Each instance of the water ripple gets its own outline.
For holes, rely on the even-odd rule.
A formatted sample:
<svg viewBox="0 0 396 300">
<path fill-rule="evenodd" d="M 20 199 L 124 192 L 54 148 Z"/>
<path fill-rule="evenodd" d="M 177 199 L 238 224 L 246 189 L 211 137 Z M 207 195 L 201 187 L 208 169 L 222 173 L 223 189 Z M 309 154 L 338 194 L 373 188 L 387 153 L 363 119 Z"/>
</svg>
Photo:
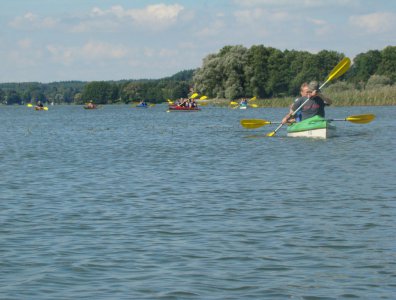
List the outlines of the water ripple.
<svg viewBox="0 0 396 300">
<path fill-rule="evenodd" d="M 168 113 L 160 106 L 142 112 L 124 106 L 107 106 L 101 110 L 88 112 L 76 106 L 53 107 L 45 115 L 23 108 L 1 108 L 1 139 L 7 142 L 0 145 L 1 172 L 0 217 L 0 269 L 0 295 L 5 299 L 325 299 L 393 299 L 396 290 L 395 193 L 393 164 L 395 144 L 393 136 L 394 108 L 352 108 L 377 114 L 377 119 L 370 125 L 340 125 L 337 138 L 324 141 L 285 138 L 281 132 L 275 138 L 264 138 L 268 128 L 248 132 L 239 126 L 240 118 L 263 118 L 278 120 L 285 112 L 280 109 L 263 109 L 240 111 L 208 107 L 196 114 Z M 329 109 L 329 117 L 344 115 L 346 108 Z"/>
</svg>

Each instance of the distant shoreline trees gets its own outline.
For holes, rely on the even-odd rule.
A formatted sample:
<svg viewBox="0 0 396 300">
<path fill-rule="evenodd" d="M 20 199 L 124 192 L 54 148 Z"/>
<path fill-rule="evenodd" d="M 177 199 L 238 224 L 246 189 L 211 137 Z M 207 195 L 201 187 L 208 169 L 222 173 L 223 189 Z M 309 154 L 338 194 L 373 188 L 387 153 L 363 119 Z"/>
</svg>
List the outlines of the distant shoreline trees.
<svg viewBox="0 0 396 300">
<path fill-rule="evenodd" d="M 143 100 L 154 103 L 160 103 L 170 99 L 185 98 L 191 89 L 210 98 L 222 98 L 233 100 L 238 98 L 255 96 L 259 98 L 293 97 L 298 94 L 301 83 L 305 81 L 316 80 L 323 81 L 333 67 L 343 58 L 344 54 L 333 51 L 323 50 L 315 54 L 306 51 L 286 50 L 282 51 L 274 48 L 257 45 L 247 48 L 240 45 L 223 47 L 218 53 L 207 55 L 203 60 L 202 66 L 198 69 L 181 71 L 172 76 L 160 79 L 152 79 L 84 82 L 80 81 L 55 82 L 45 84 L 33 82 L 29 83 L 0 83 L 0 103 L 10 105 L 32 103 L 39 101 L 46 103 L 65 104 L 82 104 L 92 100 L 98 104 L 127 103 Z M 393 86 L 396 81 L 396 46 L 389 46 L 381 50 L 373 50 L 357 55 L 354 59 L 350 70 L 338 80 L 333 90 L 344 87 L 360 91 L 367 88 Z"/>
</svg>

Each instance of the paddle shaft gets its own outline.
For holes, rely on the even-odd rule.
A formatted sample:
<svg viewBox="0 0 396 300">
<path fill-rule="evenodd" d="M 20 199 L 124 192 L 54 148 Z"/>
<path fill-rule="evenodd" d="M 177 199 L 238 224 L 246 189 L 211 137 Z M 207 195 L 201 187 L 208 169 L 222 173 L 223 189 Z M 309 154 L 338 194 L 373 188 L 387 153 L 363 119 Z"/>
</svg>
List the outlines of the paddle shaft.
<svg viewBox="0 0 396 300">
<path fill-rule="evenodd" d="M 375 119 L 375 115 L 373 114 L 363 114 L 361 115 L 352 115 L 345 118 L 339 119 L 323 119 L 323 121 L 345 121 L 358 124 L 366 124 L 371 122 Z M 250 129 L 255 129 L 266 125 L 273 124 L 281 124 L 281 122 L 273 122 L 261 119 L 245 119 L 240 122 L 243 127 Z"/>
<path fill-rule="evenodd" d="M 350 121 L 346 118 L 342 119 L 329 119 L 326 121 Z"/>
</svg>

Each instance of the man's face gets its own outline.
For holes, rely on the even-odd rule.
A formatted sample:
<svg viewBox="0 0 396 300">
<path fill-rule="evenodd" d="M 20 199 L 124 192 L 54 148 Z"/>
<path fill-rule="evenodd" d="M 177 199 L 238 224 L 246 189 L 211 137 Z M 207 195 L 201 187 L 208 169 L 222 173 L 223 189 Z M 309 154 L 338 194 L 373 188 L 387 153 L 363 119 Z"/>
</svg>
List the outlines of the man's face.
<svg viewBox="0 0 396 300">
<path fill-rule="evenodd" d="M 305 97 L 309 97 L 312 93 L 312 92 L 309 88 L 308 86 L 304 86 L 301 91 L 301 96 Z"/>
</svg>

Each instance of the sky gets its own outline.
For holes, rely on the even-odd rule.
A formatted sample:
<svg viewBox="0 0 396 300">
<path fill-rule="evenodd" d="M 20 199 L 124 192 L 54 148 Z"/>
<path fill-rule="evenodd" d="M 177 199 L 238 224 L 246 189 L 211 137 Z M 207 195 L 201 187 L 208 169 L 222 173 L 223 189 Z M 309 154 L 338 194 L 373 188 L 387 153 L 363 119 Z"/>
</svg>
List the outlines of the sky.
<svg viewBox="0 0 396 300">
<path fill-rule="evenodd" d="M 249 49 L 252 45 L 262 45 L 283 50 L 296 50 L 316 53 L 322 50 L 337 51 L 353 59 L 357 54 L 396 45 L 396 1 L 392 0 L 171 0 L 0 0 L 0 82 L 47 82 L 78 80 L 85 81 L 136 79 L 155 79 L 171 76 L 180 71 L 199 68 L 207 55 L 217 53 L 226 45 L 241 45 Z"/>
</svg>

